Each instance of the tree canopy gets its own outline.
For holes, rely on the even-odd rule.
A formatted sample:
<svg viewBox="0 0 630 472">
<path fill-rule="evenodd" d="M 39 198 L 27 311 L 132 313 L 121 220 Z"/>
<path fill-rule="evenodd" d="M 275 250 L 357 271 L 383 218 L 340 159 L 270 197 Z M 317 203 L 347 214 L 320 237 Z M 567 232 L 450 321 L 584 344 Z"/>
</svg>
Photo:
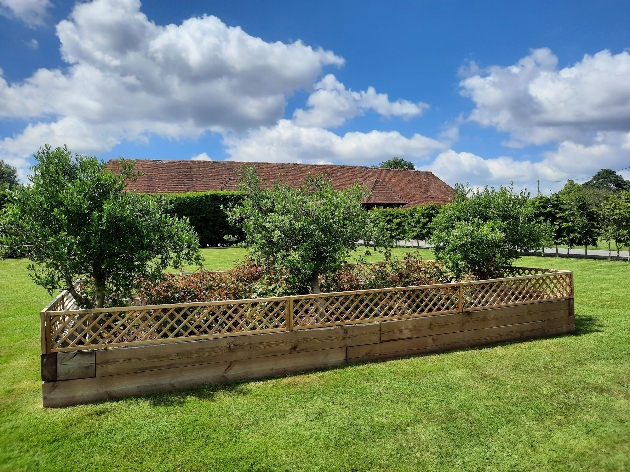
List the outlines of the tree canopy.
<svg viewBox="0 0 630 472">
<path fill-rule="evenodd" d="M 584 187 L 594 189 L 601 190 L 613 193 L 618 193 L 622 191 L 630 191 L 630 181 L 626 180 L 614 171 L 610 169 L 601 169 L 588 181 L 582 184 Z"/>
<path fill-rule="evenodd" d="M 264 189 L 253 168 L 244 167 L 241 179 L 241 189 L 247 194 L 242 202 L 230 211 L 231 222 L 242 224 L 245 235 L 245 244 L 249 247 L 250 255 L 255 261 L 265 266 L 278 268 L 287 271 L 289 287 L 298 293 L 319 293 L 319 275 L 338 269 L 348 257 L 359 245 L 360 241 L 383 247 L 389 246 L 389 242 L 373 221 L 369 212 L 361 206 L 367 190 L 358 184 L 338 192 L 334 189 L 332 183 L 324 177 L 310 175 L 300 188 L 294 188 L 280 181 L 275 183 L 272 188 Z"/>
<path fill-rule="evenodd" d="M 392 169 L 415 170 L 415 165 L 411 162 L 405 160 L 404 158 L 394 157 L 390 159 L 382 162 L 377 167 L 384 168 Z"/>
<path fill-rule="evenodd" d="M 431 240 L 437 260 L 443 262 L 457 279 L 467 276 L 483 279 L 501 276 L 520 255 L 520 251 L 538 249 L 542 247 L 549 237 L 550 227 L 536 216 L 534 205 L 526 192 L 515 193 L 512 188 L 502 187 L 498 190 L 491 188 L 476 190 L 459 186 L 453 202 L 443 207 L 432 223 L 432 232 Z"/>
<path fill-rule="evenodd" d="M 183 261 L 195 263 L 200 261 L 197 236 L 186 221 L 164 214 L 163 202 L 153 197 L 124 191 L 125 180 L 137 177 L 132 163 L 121 159 L 117 173 L 104 170 L 105 163 L 94 157 L 72 154 L 66 147 L 53 149 L 46 145 L 34 155 L 38 163 L 33 167 L 29 185 L 17 188 L 0 218 L 3 243 L 9 248 L 21 247 L 34 264 L 29 266 L 33 280 L 51 293 L 58 289 L 68 289 L 80 305 L 88 308 L 105 306 L 106 300 L 119 301 L 131 295 L 139 277 L 156 280 L 169 265 L 180 266 Z M 76 279 L 81 279 L 81 283 L 75 287 Z"/>
<path fill-rule="evenodd" d="M 630 247 L 630 191 L 623 191 L 617 194 L 613 194 L 608 196 L 600 208 L 600 213 L 602 225 L 602 235 L 605 240 L 615 243 L 617 251 L 617 257 L 619 257 L 619 251 L 621 247 Z"/>
<path fill-rule="evenodd" d="M 4 184 L 10 188 L 19 185 L 17 169 L 9 164 L 4 162 L 3 160 L 0 160 L 0 186 L 1 188 Z"/>
</svg>

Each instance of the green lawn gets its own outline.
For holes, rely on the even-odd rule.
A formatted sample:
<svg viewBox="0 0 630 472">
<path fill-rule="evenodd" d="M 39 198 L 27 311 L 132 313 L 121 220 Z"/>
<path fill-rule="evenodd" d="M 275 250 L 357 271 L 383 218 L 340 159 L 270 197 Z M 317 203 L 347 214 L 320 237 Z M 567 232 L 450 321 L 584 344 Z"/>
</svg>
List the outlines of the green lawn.
<svg viewBox="0 0 630 472">
<path fill-rule="evenodd" d="M 224 385 L 60 409 L 42 409 L 39 375 L 39 311 L 51 298 L 27 278 L 25 260 L 0 261 L 0 470 L 139 470 L 410 470 L 489 470 L 512 471 L 547 470 L 630 470 L 630 263 L 531 257 L 520 260 L 523 265 L 572 269 L 575 273 L 577 335 L 353 366 L 271 380 Z M 241 249 L 205 249 L 206 265 L 223 270 L 245 254 Z"/>
</svg>

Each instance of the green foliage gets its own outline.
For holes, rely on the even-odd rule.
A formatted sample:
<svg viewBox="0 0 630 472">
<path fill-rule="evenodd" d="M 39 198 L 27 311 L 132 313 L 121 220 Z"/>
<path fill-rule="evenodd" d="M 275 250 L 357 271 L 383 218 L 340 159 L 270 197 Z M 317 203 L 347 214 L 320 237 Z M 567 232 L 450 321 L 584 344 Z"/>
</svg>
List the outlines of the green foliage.
<svg viewBox="0 0 630 472">
<path fill-rule="evenodd" d="M 431 239 L 432 231 L 432 222 L 438 214 L 441 208 L 439 205 L 431 204 L 406 209 L 407 216 L 406 233 L 406 240 L 416 240 L 427 241 Z"/>
<path fill-rule="evenodd" d="M 58 289 L 69 289 L 83 307 L 102 307 L 107 299 L 119 299 L 131 296 L 138 277 L 156 279 L 170 264 L 179 265 L 185 261 L 192 262 L 199 259 L 198 238 L 186 221 L 164 214 L 165 203 L 144 195 L 124 191 L 125 179 L 136 178 L 132 163 L 121 160 L 118 175 L 104 169 L 105 164 L 92 157 L 73 155 L 66 147 L 53 149 L 46 144 L 34 155 L 38 162 L 34 167 L 29 186 L 16 188 L 15 197 L 2 214 L 3 242 L 11 248 L 23 248 L 33 264 L 29 266 L 33 280 L 51 293 Z M 73 287 L 77 279 L 83 279 L 82 289 Z"/>
<path fill-rule="evenodd" d="M 392 241 L 407 240 L 416 240 L 429 241 L 431 233 L 431 223 L 439 211 L 440 206 L 432 204 L 403 209 L 398 208 L 378 209 L 371 210 L 374 217 L 382 224 L 392 240 Z"/>
<path fill-rule="evenodd" d="M 7 163 L 0 159 L 0 188 L 4 185 L 10 188 L 19 185 L 19 182 L 16 168 Z"/>
<path fill-rule="evenodd" d="M 432 223 L 433 233 L 431 239 L 436 259 L 444 264 L 453 274 L 456 279 L 471 276 L 478 279 L 485 279 L 501 276 L 520 255 L 520 251 L 540 248 L 548 238 L 550 230 L 548 225 L 537 219 L 534 206 L 526 192 L 515 193 L 512 188 L 502 187 L 498 190 L 486 188 L 479 190 L 459 187 L 455 200 L 450 204 L 444 206 Z"/>
<path fill-rule="evenodd" d="M 388 208 L 386 209 L 376 209 L 370 210 L 371 215 L 374 220 L 378 222 L 387 233 L 393 242 L 406 239 L 408 219 L 408 210 L 397 208 Z"/>
<path fill-rule="evenodd" d="M 599 216 L 596 208 L 596 204 L 592 197 L 593 194 L 583 187 L 569 180 L 562 190 L 557 194 L 560 201 L 560 212 L 558 216 L 561 226 L 562 242 L 570 248 L 577 246 L 587 246 L 597 244 L 597 240 L 600 232 L 600 225 Z"/>
<path fill-rule="evenodd" d="M 415 169 L 415 165 L 411 162 L 405 160 L 404 158 L 394 157 L 390 159 L 382 162 L 376 167 L 392 169 L 413 170 Z"/>
<path fill-rule="evenodd" d="M 608 196 L 600 208 L 600 215 L 602 223 L 602 236 L 606 241 L 615 243 L 617 251 L 617 256 L 619 256 L 619 250 L 623 247 L 630 247 L 630 191 L 622 191 L 622 192 Z"/>
<path fill-rule="evenodd" d="M 11 196 L 11 192 L 12 192 L 7 184 L 0 184 L 0 212 L 7 205 L 9 201 Z"/>
<path fill-rule="evenodd" d="M 319 292 L 318 275 L 338 269 L 362 240 L 374 246 L 383 247 L 390 244 L 383 232 L 379 230 L 370 213 L 363 209 L 362 202 L 366 194 L 365 188 L 358 185 L 339 191 L 335 190 L 330 181 L 320 176 L 309 176 L 302 187 L 294 188 L 284 183 L 276 182 L 271 189 L 263 190 L 253 168 L 244 168 L 241 180 L 241 189 L 247 193 L 242 203 L 230 211 L 230 221 L 234 224 L 242 223 L 251 257 L 258 263 L 267 267 L 275 267 L 288 272 L 287 283 L 296 293 Z"/>
<path fill-rule="evenodd" d="M 227 209 L 239 204 L 244 196 L 241 192 L 227 191 L 212 191 L 210 192 L 195 192 L 179 194 L 166 194 L 162 196 L 169 204 L 168 213 L 179 218 L 187 218 L 199 237 L 201 247 L 223 245 L 230 243 L 240 242 L 245 238 L 240 226 L 232 225 L 228 220 Z"/>
<path fill-rule="evenodd" d="M 564 243 L 565 239 L 565 229 L 561 215 L 563 212 L 563 204 L 558 194 L 554 194 L 550 196 L 544 195 L 539 195 L 533 198 L 532 201 L 534 207 L 535 215 L 542 221 L 546 221 L 551 227 L 550 242 L 557 246 Z"/>
<path fill-rule="evenodd" d="M 604 191 L 610 193 L 618 193 L 622 191 L 630 191 L 630 181 L 624 180 L 622 176 L 610 169 L 601 169 L 588 181 L 583 184 L 583 187 L 590 189 L 594 189 Z"/>
</svg>

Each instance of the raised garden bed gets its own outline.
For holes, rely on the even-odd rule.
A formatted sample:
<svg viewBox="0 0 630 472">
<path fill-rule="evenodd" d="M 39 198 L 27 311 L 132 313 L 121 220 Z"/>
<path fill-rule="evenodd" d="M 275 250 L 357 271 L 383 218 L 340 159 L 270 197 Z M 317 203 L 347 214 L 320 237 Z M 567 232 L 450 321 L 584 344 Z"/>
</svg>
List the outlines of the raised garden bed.
<svg viewBox="0 0 630 472">
<path fill-rule="evenodd" d="M 43 403 L 45 407 L 57 407 L 213 383 L 267 377 L 352 363 L 555 335 L 575 331 L 572 272 L 537 269 L 516 269 L 513 277 L 489 280 L 280 297 L 80 310 L 65 291 L 41 312 Z"/>
</svg>

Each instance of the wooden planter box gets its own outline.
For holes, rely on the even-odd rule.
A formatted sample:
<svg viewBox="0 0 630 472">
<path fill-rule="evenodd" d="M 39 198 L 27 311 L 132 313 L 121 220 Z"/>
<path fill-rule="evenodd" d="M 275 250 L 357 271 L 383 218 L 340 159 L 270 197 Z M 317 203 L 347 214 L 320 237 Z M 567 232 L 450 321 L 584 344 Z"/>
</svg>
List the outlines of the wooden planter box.
<svg viewBox="0 0 630 472">
<path fill-rule="evenodd" d="M 575 332 L 572 273 L 567 271 L 550 272 L 484 281 L 250 300 L 85 310 L 77 310 L 68 294 L 63 293 L 41 312 L 43 406 L 59 407 L 209 384 L 270 377 L 353 363 L 472 347 L 501 342 L 522 340 Z"/>
</svg>

